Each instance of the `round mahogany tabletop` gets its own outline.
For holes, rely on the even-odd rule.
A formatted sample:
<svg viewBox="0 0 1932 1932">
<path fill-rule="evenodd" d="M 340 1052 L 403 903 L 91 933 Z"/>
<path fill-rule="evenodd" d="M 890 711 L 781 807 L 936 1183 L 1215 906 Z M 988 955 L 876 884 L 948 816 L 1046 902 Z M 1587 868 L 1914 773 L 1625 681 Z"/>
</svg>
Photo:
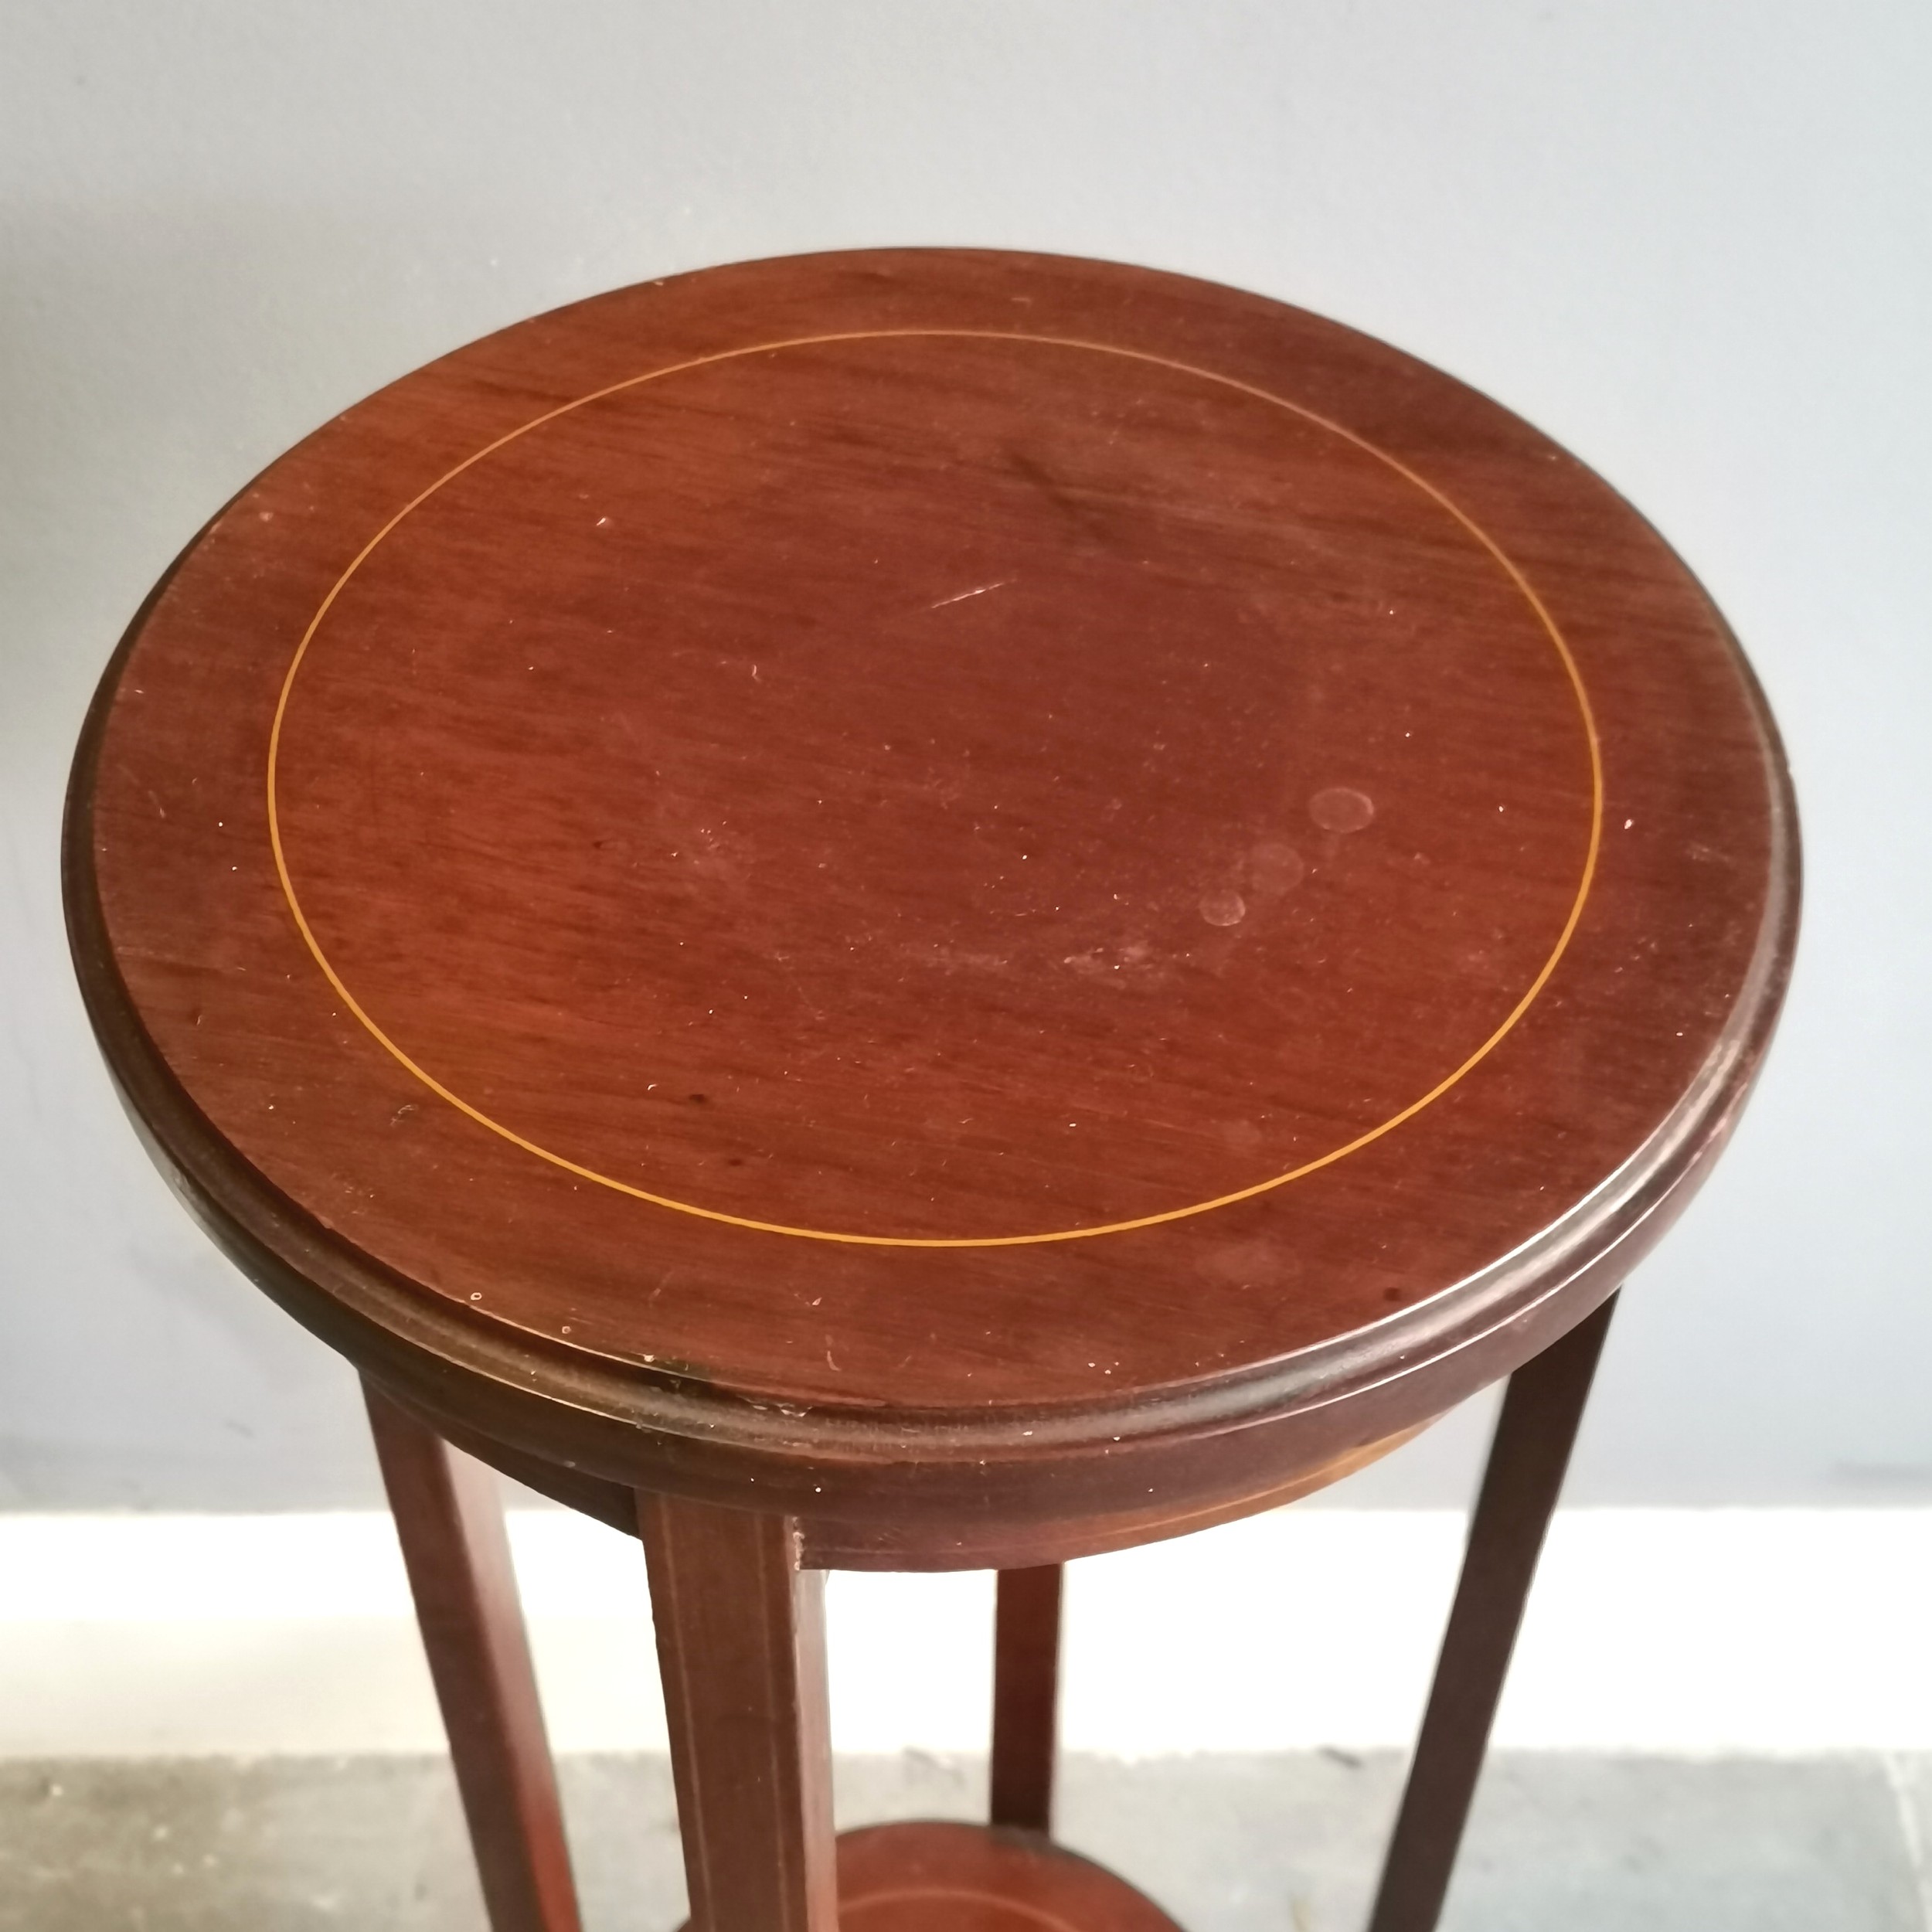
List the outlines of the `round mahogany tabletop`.
<svg viewBox="0 0 1932 1932">
<path fill-rule="evenodd" d="M 967 1560 L 1013 1521 L 1108 1520 L 1090 1544 L 1253 1504 L 1423 1421 L 1583 1318 L 1669 1219 L 1724 1138 L 1768 1039 L 1793 945 L 1798 859 L 1787 780 L 1764 706 L 1722 618 L 1658 535 L 1596 476 L 1495 403 L 1380 342 L 1273 301 L 1151 270 L 1036 255 L 897 250 L 757 262 L 631 287 L 523 323 L 437 361 L 333 420 L 260 475 L 196 538 L 139 614 L 103 682 L 77 761 L 68 834 L 70 913 L 83 988 L 111 1068 L 158 1157 L 230 1252 L 299 1316 L 458 1434 L 561 1470 L 795 1510 L 842 1560 Z"/>
</svg>

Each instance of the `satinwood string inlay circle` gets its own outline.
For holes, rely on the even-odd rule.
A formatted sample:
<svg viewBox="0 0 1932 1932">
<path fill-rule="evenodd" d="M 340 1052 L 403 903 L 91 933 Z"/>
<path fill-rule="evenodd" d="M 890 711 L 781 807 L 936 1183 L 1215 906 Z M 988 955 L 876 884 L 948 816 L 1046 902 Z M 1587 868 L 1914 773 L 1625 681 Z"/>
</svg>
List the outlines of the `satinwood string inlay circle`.
<svg viewBox="0 0 1932 1932">
<path fill-rule="evenodd" d="M 766 342 L 669 364 L 600 388 L 537 415 L 451 468 L 381 526 L 339 575 L 307 624 L 283 679 L 268 739 L 267 798 L 268 835 L 281 893 L 310 956 L 361 1029 L 427 1090 L 488 1131 L 568 1175 L 660 1208 L 749 1230 L 809 1240 L 888 1248 L 1007 1248 L 1083 1240 L 1185 1219 L 1265 1194 L 1338 1162 L 1382 1138 L 1445 1095 L 1493 1052 L 1529 1011 L 1556 971 L 1580 921 L 1597 868 L 1604 828 L 1604 760 L 1588 693 L 1569 643 L 1525 573 L 1479 523 L 1416 469 L 1342 424 L 1270 390 L 1202 367 L 1106 342 L 1009 332 L 930 328 L 841 332 Z M 1267 406 L 1369 457 L 1434 505 L 1503 577 L 1546 639 L 1573 701 L 1587 777 L 1587 821 L 1574 893 L 1542 964 L 1490 1032 L 1439 1074 L 1423 1093 L 1370 1127 L 1284 1170 L 1186 1204 L 1094 1223 L 1019 1233 L 935 1236 L 811 1226 L 709 1206 L 622 1179 L 540 1142 L 457 1090 L 386 1029 L 348 984 L 305 912 L 284 834 L 284 728 L 300 674 L 326 628 L 326 619 L 359 573 L 406 521 L 460 477 L 546 426 L 631 391 L 719 366 L 832 345 L 926 340 L 980 341 L 1113 357 L 1206 383 Z M 1356 794 L 1320 794 L 1311 813 L 1318 825 L 1344 834 L 1366 823 L 1369 802 Z M 1200 915 L 1212 927 L 1238 923 L 1244 909 L 1238 894 L 1204 896 Z"/>
</svg>

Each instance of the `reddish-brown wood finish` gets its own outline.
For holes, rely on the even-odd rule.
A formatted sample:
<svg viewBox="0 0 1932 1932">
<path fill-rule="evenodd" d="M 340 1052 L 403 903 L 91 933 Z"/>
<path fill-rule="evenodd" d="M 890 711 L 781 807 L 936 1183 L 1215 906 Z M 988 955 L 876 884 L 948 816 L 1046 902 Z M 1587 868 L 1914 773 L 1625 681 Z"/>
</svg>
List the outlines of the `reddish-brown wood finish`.
<svg viewBox="0 0 1932 1932">
<path fill-rule="evenodd" d="M 472 1842 L 492 1932 L 578 1932 L 580 1921 L 556 1784 L 494 1475 L 450 1446 L 370 1383 L 364 1389 L 376 1447 L 403 1553 Z"/>
<path fill-rule="evenodd" d="M 694 1932 L 835 1932 L 838 1920 L 834 1864 L 821 1572 L 800 1570 L 797 1526 L 784 1518 L 640 1494 L 636 1502 L 648 1567 Z"/>
<path fill-rule="evenodd" d="M 894 250 L 748 264 L 614 293 L 461 349 L 336 418 L 260 478 L 199 536 L 137 619 L 104 681 L 77 758 L 66 854 L 76 960 L 107 1060 L 155 1156 L 228 1252 L 299 1318 L 467 1444 L 600 1508 L 634 1486 L 792 1516 L 812 1563 L 1023 1567 L 1258 1508 L 1366 1455 L 1524 1361 L 1600 1302 L 1682 1205 L 1726 1137 L 1765 1046 L 1788 968 L 1796 910 L 1796 840 L 1777 741 L 1735 644 L 1683 566 L 1603 483 L 1507 411 L 1383 344 L 1262 298 L 1148 271 L 1036 256 Z"/>
<path fill-rule="evenodd" d="M 1056 1755 L 1063 1568 L 1055 1565 L 998 1573 L 996 1594 L 993 1710 L 990 1764 L 990 1815 L 992 1824 L 1046 1833 L 1050 1831 Z"/>
<path fill-rule="evenodd" d="M 1002 1519 L 950 1526 L 942 1545 L 919 1514 L 917 1493 L 911 1519 L 897 1532 L 889 1518 L 856 1526 L 823 1518 L 799 1522 L 803 1563 L 810 1568 L 887 1570 L 924 1567 L 1012 1569 L 1036 1563 L 1045 1551 L 1060 1559 L 1100 1553 L 1178 1536 L 1285 1505 L 1362 1468 L 1419 1434 L 1425 1422 L 1255 1487 L 1220 1492 L 1206 1505 L 1185 1500 L 1186 1466 L 1173 1464 L 1164 1498 L 1134 1509 L 1069 1518 L 1038 1507 Z M 481 1433 L 474 1423 L 446 1421 L 441 1425 L 453 1441 L 528 1486 L 628 1533 L 637 1533 L 634 1492 L 577 1468 L 539 1458 Z M 1056 1470 L 1046 1476 L 1049 1505 L 1067 1500 L 1052 1492 L 1067 1479 Z M 748 1494 L 759 1480 L 756 1467 L 747 1471 Z M 1267 1438 L 1256 1435 L 1251 1446 L 1264 1453 Z"/>
<path fill-rule="evenodd" d="M 1368 1932 L 1433 1932 L 1443 1906 L 1524 1610 L 1616 1302 L 1614 1295 L 1583 1322 L 1511 1376 L 1497 1423 L 1456 1592 Z"/>
<path fill-rule="evenodd" d="M 836 1848 L 841 1932 L 1175 1932 L 1175 1922 L 1147 1897 L 1098 1866 L 1029 1834 L 950 1823 L 919 1822 L 878 1826 L 841 1835 Z"/>
</svg>

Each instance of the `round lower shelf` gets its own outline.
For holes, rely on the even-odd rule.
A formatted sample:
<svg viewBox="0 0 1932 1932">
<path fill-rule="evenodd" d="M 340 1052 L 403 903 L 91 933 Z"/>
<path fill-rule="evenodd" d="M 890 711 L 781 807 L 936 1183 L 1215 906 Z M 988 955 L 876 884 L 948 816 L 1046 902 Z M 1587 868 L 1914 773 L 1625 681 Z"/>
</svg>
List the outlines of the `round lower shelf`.
<svg viewBox="0 0 1932 1932">
<path fill-rule="evenodd" d="M 883 1825 L 842 1834 L 838 1842 L 838 1879 L 842 1932 L 1179 1932 L 1174 1921 L 1144 1895 L 1100 1866 L 1029 1833 L 960 1823 L 921 1821 Z"/>
</svg>

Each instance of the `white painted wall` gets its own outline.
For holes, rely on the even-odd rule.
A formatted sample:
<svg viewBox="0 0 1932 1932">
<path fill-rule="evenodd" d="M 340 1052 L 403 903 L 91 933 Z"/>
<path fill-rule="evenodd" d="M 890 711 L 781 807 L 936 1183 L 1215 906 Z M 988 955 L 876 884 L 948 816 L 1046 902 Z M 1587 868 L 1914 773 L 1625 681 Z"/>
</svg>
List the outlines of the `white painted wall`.
<svg viewBox="0 0 1932 1932">
<path fill-rule="evenodd" d="M 1810 920 L 1793 1007 L 1753 1115 L 1706 1198 L 1641 1278 L 1614 1337 L 1573 1494 L 1621 1504 L 1887 1502 L 1932 1499 L 1932 1327 L 1923 1095 L 1931 1068 L 1932 797 L 1924 750 L 1932 726 L 1932 13 L 1899 0 L 352 0 L 270 7 L 230 0 L 3 0 L 0 26 L 0 1506 L 286 1509 L 373 1498 L 348 1376 L 225 1269 L 165 1196 L 114 1110 L 71 988 L 59 927 L 55 840 L 65 762 L 92 682 L 140 594 L 212 508 L 315 422 L 424 359 L 527 313 L 628 281 L 768 252 L 922 241 L 1023 246 L 1127 258 L 1238 283 L 1328 311 L 1470 379 L 1569 444 L 1645 508 L 1703 576 L 1747 641 L 1788 731 L 1809 834 Z M 1479 1430 L 1464 1418 L 1350 1487 L 1345 1500 L 1436 1505 L 1458 1497 Z"/>
<path fill-rule="evenodd" d="M 383 1512 L 308 1514 L 0 1516 L 0 1758 L 436 1751 L 444 1742 L 391 1522 Z M 1504 1747 L 1709 1754 L 1867 1750 L 1932 1753 L 1932 1675 L 1924 1669 L 1926 1604 L 1932 1597 L 1932 1509 L 1564 1510 L 1556 1518 L 1499 1713 L 1495 1740 Z M 1070 1566 L 1060 1731 L 1067 1748 L 1120 1754 L 1406 1747 L 1417 1725 L 1462 1546 L 1457 1511 L 1293 1509 Z M 985 1573 L 907 1577 L 840 1573 L 828 1580 L 833 1741 L 842 1751 L 985 1751 L 991 1697 L 992 1579 Z M 590 1519 L 548 1509 L 512 1514 L 511 1531 L 550 1737 L 560 1751 L 664 1750 L 666 1733 L 638 1543 Z"/>
</svg>

